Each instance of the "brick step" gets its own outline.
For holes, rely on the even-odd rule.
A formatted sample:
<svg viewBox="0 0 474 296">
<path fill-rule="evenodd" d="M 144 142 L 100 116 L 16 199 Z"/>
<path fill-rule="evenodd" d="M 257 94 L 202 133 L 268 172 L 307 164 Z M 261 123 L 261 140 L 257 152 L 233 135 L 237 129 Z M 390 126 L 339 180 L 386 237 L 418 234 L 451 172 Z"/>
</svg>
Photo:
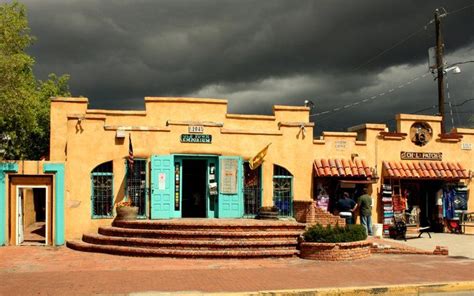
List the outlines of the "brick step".
<svg viewBox="0 0 474 296">
<path fill-rule="evenodd" d="M 155 239 L 147 238 L 125 237 L 106 236 L 98 234 L 85 234 L 82 239 L 85 243 L 104 245 L 110 245 L 136 247 L 163 248 L 183 249 L 192 250 L 197 249 L 212 250 L 216 249 L 223 250 L 247 250 L 270 249 L 295 249 L 297 245 L 297 239 L 275 240 L 222 240 L 218 239 L 210 240 L 194 240 L 172 239 Z"/>
<path fill-rule="evenodd" d="M 82 241 L 67 241 L 66 245 L 72 249 L 81 251 L 92 252 L 131 256 L 154 257 L 196 258 L 207 258 L 211 259 L 218 258 L 238 258 L 242 259 L 247 258 L 267 258 L 272 257 L 276 258 L 287 257 L 292 257 L 297 255 L 298 251 L 295 249 L 282 250 L 278 249 L 274 250 L 206 250 L 185 250 L 166 248 L 147 248 L 123 246 L 90 244 Z"/>
<path fill-rule="evenodd" d="M 113 222 L 112 225 L 116 227 L 139 229 L 150 229 L 173 230 L 188 230 L 193 231 L 201 230 L 212 231 L 219 230 L 242 231 L 280 231 L 284 230 L 299 231 L 303 231 L 305 228 L 305 224 L 303 224 L 291 221 L 262 221 L 251 219 L 218 220 L 202 219 L 197 220 L 187 219 L 178 219 L 174 220 L 118 220 Z"/>
<path fill-rule="evenodd" d="M 178 230 L 144 229 L 123 228 L 111 226 L 107 226 L 105 227 L 99 227 L 98 232 L 103 235 L 109 236 L 130 237 L 153 238 L 166 238 L 189 239 L 220 239 L 263 239 L 265 240 L 279 238 L 291 238 L 295 239 L 301 235 L 303 231 L 247 231 L 217 230 Z"/>
</svg>

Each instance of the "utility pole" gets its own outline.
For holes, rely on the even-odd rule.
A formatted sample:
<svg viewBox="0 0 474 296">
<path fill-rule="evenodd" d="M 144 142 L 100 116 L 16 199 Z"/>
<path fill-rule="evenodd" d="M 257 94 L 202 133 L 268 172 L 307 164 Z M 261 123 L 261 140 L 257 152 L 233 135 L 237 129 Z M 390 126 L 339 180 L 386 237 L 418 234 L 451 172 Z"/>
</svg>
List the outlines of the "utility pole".
<svg viewBox="0 0 474 296">
<path fill-rule="evenodd" d="M 444 46 L 441 33 L 440 27 L 441 25 L 439 11 L 437 8 L 434 13 L 435 26 L 436 34 L 436 67 L 437 71 L 438 93 L 438 101 L 439 113 L 442 118 L 441 125 L 441 132 L 443 135 L 446 131 L 445 130 L 444 117 L 445 119 L 444 92 L 444 65 L 443 56 Z"/>
</svg>

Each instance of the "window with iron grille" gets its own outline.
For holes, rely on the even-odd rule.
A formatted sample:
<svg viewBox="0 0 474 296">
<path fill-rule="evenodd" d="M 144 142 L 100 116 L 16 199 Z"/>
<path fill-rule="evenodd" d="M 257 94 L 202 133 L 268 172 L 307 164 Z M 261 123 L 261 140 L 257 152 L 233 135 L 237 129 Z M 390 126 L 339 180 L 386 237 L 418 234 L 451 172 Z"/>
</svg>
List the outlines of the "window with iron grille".
<svg viewBox="0 0 474 296">
<path fill-rule="evenodd" d="M 128 197 L 132 200 L 133 206 L 139 207 L 138 216 L 145 217 L 146 215 L 146 194 L 147 192 L 146 183 L 147 161 L 144 159 L 134 159 L 133 170 L 131 170 L 128 164 L 126 165 L 127 169 L 127 175 L 126 185 Z"/>
<path fill-rule="evenodd" d="M 91 172 L 92 210 L 92 214 L 93 218 L 106 218 L 114 216 L 112 212 L 113 206 L 113 168 L 112 161 L 111 161 L 100 164 Z"/>
<path fill-rule="evenodd" d="M 258 214 L 258 210 L 261 206 L 261 197 L 262 193 L 261 178 L 261 166 L 254 170 L 250 169 L 249 163 L 245 161 L 244 166 L 244 215 L 249 216 L 254 216 Z"/>
<path fill-rule="evenodd" d="M 293 212 L 293 203 L 292 205 L 293 193 L 292 187 L 293 179 L 293 175 L 289 171 L 282 167 L 274 164 L 273 181 L 273 203 L 279 210 L 279 216 L 292 216 Z"/>
</svg>

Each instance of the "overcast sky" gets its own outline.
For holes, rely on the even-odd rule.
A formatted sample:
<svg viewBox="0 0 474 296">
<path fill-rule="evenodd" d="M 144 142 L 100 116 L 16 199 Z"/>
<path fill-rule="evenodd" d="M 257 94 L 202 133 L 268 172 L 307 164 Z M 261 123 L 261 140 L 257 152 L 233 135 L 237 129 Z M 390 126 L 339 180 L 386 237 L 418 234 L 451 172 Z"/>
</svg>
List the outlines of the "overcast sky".
<svg viewBox="0 0 474 296">
<path fill-rule="evenodd" d="M 428 72 L 427 49 L 435 44 L 434 25 L 430 24 L 435 8 L 442 7 L 449 13 L 442 21 L 447 64 L 474 60 L 474 1 L 446 0 L 381 1 L 295 0 L 282 1 L 272 0 L 159 1 L 131 0 L 98 1 L 76 0 L 29 0 L 23 2 L 27 5 L 32 32 L 38 39 L 29 52 L 36 58 L 35 72 L 40 79 L 46 78 L 48 73 L 71 74 L 70 84 L 73 95 L 89 97 L 90 108 L 123 109 L 144 109 L 144 96 L 183 96 L 224 98 L 229 100 L 229 113 L 271 114 L 273 104 L 303 105 L 306 98 L 315 103 L 311 119 L 316 122 L 317 130 L 344 130 L 350 126 L 366 122 L 385 122 L 393 125 L 394 113 L 409 113 L 428 108 L 422 114 L 436 114 L 437 88 L 431 74 L 422 76 Z M 474 98 L 474 63 L 461 65 L 462 73 L 458 75 L 448 73 L 449 95 L 453 111 L 447 106 L 447 127 L 467 125 L 469 115 L 474 114 L 474 100 L 463 102 Z M 348 105 L 340 111 L 318 114 Z M 406 83 L 421 76 L 411 84 Z"/>
</svg>

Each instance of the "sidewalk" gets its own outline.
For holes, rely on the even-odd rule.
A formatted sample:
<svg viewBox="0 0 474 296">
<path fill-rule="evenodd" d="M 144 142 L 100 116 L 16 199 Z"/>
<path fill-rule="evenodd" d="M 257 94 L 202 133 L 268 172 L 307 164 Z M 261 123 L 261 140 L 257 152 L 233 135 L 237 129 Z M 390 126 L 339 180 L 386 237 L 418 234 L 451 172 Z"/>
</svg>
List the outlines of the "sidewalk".
<svg viewBox="0 0 474 296">
<path fill-rule="evenodd" d="M 432 237 L 431 240 L 428 235 L 424 233 L 421 238 L 413 237 L 408 237 L 406 242 L 402 240 L 397 240 L 396 242 L 404 245 L 424 250 L 431 251 L 437 246 L 443 246 L 448 247 L 449 252 L 449 256 L 458 257 L 464 257 L 474 259 L 474 235 L 466 235 L 446 233 L 430 233 Z M 395 241 L 393 240 L 386 240 L 389 241 Z"/>
<path fill-rule="evenodd" d="M 366 259 L 350 262 L 333 262 L 311 261 L 295 258 L 289 259 L 241 260 L 203 260 L 125 257 L 102 254 L 77 252 L 63 247 L 58 248 L 46 247 L 1 247 L 0 252 L 0 295 L 13 295 L 50 294 L 57 295 L 112 294 L 153 291 L 168 292 L 190 291 L 209 292 L 233 292 L 323 288 L 332 287 L 359 287 L 473 281 L 474 260 L 453 257 L 420 255 L 375 255 Z"/>
</svg>

